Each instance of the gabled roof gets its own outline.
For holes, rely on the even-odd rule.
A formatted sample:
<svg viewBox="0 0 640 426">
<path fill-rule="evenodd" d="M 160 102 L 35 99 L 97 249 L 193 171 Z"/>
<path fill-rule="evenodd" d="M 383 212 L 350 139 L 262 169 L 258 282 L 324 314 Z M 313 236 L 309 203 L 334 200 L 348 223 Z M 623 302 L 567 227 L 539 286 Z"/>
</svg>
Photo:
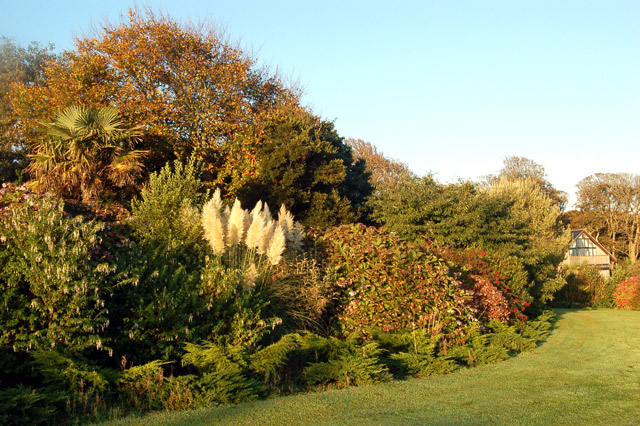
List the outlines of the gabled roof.
<svg viewBox="0 0 640 426">
<path fill-rule="evenodd" d="M 583 234 L 587 236 L 590 240 L 606 253 L 612 259 L 616 262 L 616 258 L 603 246 L 585 230 L 581 229 L 582 230 L 572 230 L 571 233 L 571 243 L 572 243 Z"/>
</svg>

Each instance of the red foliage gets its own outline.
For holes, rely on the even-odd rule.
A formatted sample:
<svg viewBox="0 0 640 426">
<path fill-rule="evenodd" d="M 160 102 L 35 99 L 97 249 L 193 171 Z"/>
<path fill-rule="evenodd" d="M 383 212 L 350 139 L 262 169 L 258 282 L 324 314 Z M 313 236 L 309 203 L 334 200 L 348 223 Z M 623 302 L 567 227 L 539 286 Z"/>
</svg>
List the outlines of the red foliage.
<svg viewBox="0 0 640 426">
<path fill-rule="evenodd" d="M 432 244 L 431 249 L 440 256 L 452 264 L 452 268 L 460 268 L 460 279 L 468 293 L 473 296 L 473 307 L 478 310 L 479 318 L 495 319 L 506 321 L 512 318 L 524 319 L 525 308 L 529 306 L 532 299 L 528 292 L 527 275 L 522 265 L 517 258 L 497 252 L 492 253 L 475 249 L 460 250 L 447 247 L 435 247 Z"/>
<path fill-rule="evenodd" d="M 614 303 L 617 308 L 629 310 L 640 310 L 640 283 L 636 277 L 631 277 L 619 284 L 613 295 Z"/>
</svg>

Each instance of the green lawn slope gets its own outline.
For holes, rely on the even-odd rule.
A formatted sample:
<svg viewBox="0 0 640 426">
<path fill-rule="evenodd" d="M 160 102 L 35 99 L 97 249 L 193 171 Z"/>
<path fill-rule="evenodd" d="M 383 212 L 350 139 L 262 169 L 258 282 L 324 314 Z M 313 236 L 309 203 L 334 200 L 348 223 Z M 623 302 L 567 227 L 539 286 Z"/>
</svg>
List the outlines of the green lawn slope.
<svg viewBox="0 0 640 426">
<path fill-rule="evenodd" d="M 155 425 L 437 425 L 444 424 L 503 425 L 640 425 L 640 312 L 599 309 L 595 310 L 558 310 L 558 321 L 552 335 L 539 348 L 498 364 L 470 369 L 443 376 L 271 399 L 236 406 L 150 415 L 141 419 L 127 419 L 107 424 L 132 426 Z"/>
</svg>

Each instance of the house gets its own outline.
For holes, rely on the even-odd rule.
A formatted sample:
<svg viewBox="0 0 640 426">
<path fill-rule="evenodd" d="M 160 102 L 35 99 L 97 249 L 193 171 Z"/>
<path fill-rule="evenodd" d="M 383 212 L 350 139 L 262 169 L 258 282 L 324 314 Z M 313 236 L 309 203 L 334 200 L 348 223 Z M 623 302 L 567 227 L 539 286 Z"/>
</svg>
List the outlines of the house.
<svg viewBox="0 0 640 426">
<path fill-rule="evenodd" d="M 602 276 L 609 277 L 611 274 L 612 267 L 615 260 L 614 256 L 610 253 L 594 238 L 585 230 L 575 230 L 571 232 L 571 244 L 563 262 L 564 265 L 574 265 L 578 266 L 583 264 L 592 265 L 598 267 Z"/>
</svg>

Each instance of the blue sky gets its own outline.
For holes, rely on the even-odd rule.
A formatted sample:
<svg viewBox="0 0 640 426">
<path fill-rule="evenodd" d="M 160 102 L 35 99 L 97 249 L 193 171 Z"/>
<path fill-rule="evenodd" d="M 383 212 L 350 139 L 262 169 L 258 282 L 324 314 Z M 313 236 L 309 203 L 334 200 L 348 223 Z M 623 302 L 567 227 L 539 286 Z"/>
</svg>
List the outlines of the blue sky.
<svg viewBox="0 0 640 426">
<path fill-rule="evenodd" d="M 470 179 L 499 171 L 505 156 L 516 155 L 530 158 L 545 166 L 552 184 L 574 196 L 576 182 L 595 172 L 640 172 L 640 1 L 455 0 L 447 1 L 264 1 L 162 1 L 137 2 L 164 11 L 179 20 L 209 19 L 226 28 L 227 34 L 255 55 L 304 87 L 304 101 L 318 114 L 334 121 L 340 136 L 367 139 L 384 153 L 409 165 L 417 174 L 433 173 L 442 182 Z M 106 19 L 114 22 L 135 3 L 128 1 L 14 1 L 0 0 L 0 35 L 10 36 L 23 45 L 33 41 L 54 43 L 59 50 L 72 49 L 74 37 L 90 31 Z"/>
</svg>

